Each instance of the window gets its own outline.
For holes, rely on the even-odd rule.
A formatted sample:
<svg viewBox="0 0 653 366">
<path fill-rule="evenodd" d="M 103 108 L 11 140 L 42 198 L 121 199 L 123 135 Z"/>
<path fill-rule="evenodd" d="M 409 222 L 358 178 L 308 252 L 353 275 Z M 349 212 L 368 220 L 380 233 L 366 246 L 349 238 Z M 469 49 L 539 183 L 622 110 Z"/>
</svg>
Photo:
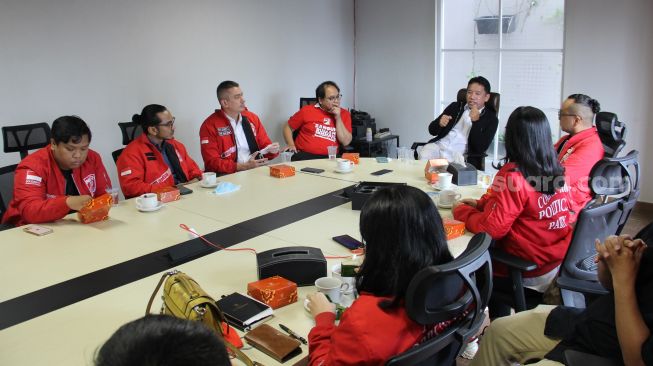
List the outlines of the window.
<svg viewBox="0 0 653 366">
<path fill-rule="evenodd" d="M 564 0 L 438 0 L 437 66 L 438 84 L 436 90 L 436 114 L 440 113 L 450 103 L 454 101 L 458 90 L 466 86 L 469 79 L 475 76 L 484 76 L 490 81 L 493 91 L 501 94 L 498 131 L 487 154 L 496 161 L 505 155 L 503 136 L 508 115 L 518 106 L 530 105 L 545 111 L 552 128 L 552 140 L 558 140 L 560 133 L 557 116 L 561 100 L 562 84 L 564 24 Z"/>
</svg>

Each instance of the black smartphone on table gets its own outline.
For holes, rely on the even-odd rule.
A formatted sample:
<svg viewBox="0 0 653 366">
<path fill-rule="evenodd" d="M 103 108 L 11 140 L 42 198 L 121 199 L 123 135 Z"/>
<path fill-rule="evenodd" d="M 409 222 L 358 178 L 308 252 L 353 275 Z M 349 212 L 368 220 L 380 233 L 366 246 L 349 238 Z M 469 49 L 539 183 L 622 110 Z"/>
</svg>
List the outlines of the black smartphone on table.
<svg viewBox="0 0 653 366">
<path fill-rule="evenodd" d="M 363 247 L 363 246 L 362 242 L 358 241 L 358 240 L 348 235 L 339 235 L 341 236 L 336 236 L 332 238 L 333 240 L 347 248 L 351 250 L 359 249 Z"/>
<path fill-rule="evenodd" d="M 194 192 L 193 191 L 193 190 L 183 185 L 178 185 L 177 188 L 179 189 L 180 195 L 186 195 Z"/>
<path fill-rule="evenodd" d="M 316 168 L 304 167 L 306 168 L 302 168 L 301 171 L 311 173 L 317 173 L 315 174 L 323 173 L 324 171 L 324 169 L 320 169 Z"/>
<path fill-rule="evenodd" d="M 381 169 L 383 170 L 376 171 L 371 173 L 371 175 L 379 176 L 385 174 L 392 172 L 392 170 L 388 169 Z"/>
</svg>

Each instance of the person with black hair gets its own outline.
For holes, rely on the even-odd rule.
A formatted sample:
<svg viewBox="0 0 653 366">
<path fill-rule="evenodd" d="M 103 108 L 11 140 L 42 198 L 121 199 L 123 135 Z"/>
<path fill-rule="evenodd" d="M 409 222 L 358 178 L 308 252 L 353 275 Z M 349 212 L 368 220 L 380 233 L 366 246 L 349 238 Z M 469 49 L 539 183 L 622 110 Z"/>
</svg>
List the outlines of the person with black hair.
<svg viewBox="0 0 653 366">
<path fill-rule="evenodd" d="M 14 195 L 1 222 L 17 226 L 26 224 L 51 222 L 62 218 L 72 211 L 80 210 L 93 198 L 105 194 L 107 189 L 111 189 L 111 182 L 99 154 L 89 148 L 92 136 L 89 128 L 83 120 L 76 116 L 61 116 L 52 123 L 50 144 L 24 158 L 17 166 L 14 179 Z"/>
<path fill-rule="evenodd" d="M 594 117 L 600 110 L 599 102 L 583 94 L 572 94 L 563 102 L 558 115 L 561 129 L 568 134 L 560 139 L 555 145 L 559 160 L 565 169 L 565 174 L 572 193 L 572 210 L 577 214 L 592 198 L 589 183 L 589 175 L 593 166 L 604 157 L 604 149 L 597 130 L 593 125 Z"/>
<path fill-rule="evenodd" d="M 255 168 L 267 164 L 268 160 L 274 159 L 280 151 L 278 142 L 272 142 L 268 136 L 265 129 L 258 116 L 247 109 L 243 93 L 238 83 L 228 80 L 220 83 L 216 89 L 217 98 L 221 108 L 216 110 L 202 123 L 199 134 L 201 151 L 205 166 L 205 170 L 223 174 Z"/>
<path fill-rule="evenodd" d="M 533 365 L 560 365 L 567 364 L 565 351 L 573 350 L 610 359 L 610 364 L 641 365 L 653 365 L 653 338 L 650 333 L 653 328 L 653 251 L 649 248 L 653 243 L 649 224 L 648 232 L 642 231 L 634 241 L 627 235 L 607 237 L 603 244 L 597 241 L 598 280 L 612 293 L 600 296 L 588 304 L 585 309 L 561 306 L 541 305 L 536 308 L 493 321 L 482 337 L 479 350 L 471 364 L 473 366 L 522 364 L 528 360 L 543 359 Z"/>
<path fill-rule="evenodd" d="M 200 322 L 176 318 L 168 315 L 147 315 L 122 326 L 104 343 L 95 356 L 95 366 L 160 366 L 171 365 L 216 366 L 227 366 L 231 365 L 230 359 L 224 344 L 213 331 Z"/>
<path fill-rule="evenodd" d="M 490 98 L 491 88 L 489 81 L 480 75 L 469 80 L 467 87 L 466 102 L 454 101 L 433 121 L 428 125 L 429 133 L 435 137 L 418 152 L 420 159 L 445 158 L 452 160 L 456 154 L 466 154 L 475 158 L 468 161 L 479 168 L 483 165 L 478 161 L 485 153 L 494 138 L 498 125 L 497 113 L 492 106 L 486 105 Z"/>
<path fill-rule="evenodd" d="M 341 145 L 346 146 L 352 142 L 352 124 L 350 112 L 340 106 L 341 98 L 340 89 L 334 81 L 324 81 L 316 89 L 317 104 L 304 106 L 289 119 L 282 131 L 289 150 L 297 153 L 292 156 L 292 161 L 327 158 L 328 154 L 328 147 Z M 293 138 L 293 130 L 299 130 L 297 137 Z"/>
<path fill-rule="evenodd" d="M 508 253 L 537 264 L 537 269 L 523 274 L 527 303 L 539 302 L 542 294 L 554 278 L 567 250 L 573 230 L 569 222 L 571 215 L 569 208 L 569 187 L 565 184 L 564 169 L 557 160 L 551 141 L 551 132 L 548 120 L 542 111 L 533 107 L 518 107 L 510 116 L 507 122 L 505 136 L 506 156 L 488 192 L 478 200 L 464 199 L 455 204 L 452 211 L 456 220 L 464 221 L 467 229 L 473 233 L 486 232 L 496 241 L 494 246 Z M 512 284 L 505 266 L 495 262 L 493 266 L 494 276 L 493 291 L 511 292 Z M 496 301 L 493 296 L 489 304 L 491 318 L 508 315 L 510 311 L 509 307 Z"/>
<path fill-rule="evenodd" d="M 453 319 L 427 327 L 414 322 L 408 317 L 404 305 L 404 299 L 409 283 L 416 273 L 426 267 L 450 262 L 453 258 L 449 251 L 441 218 L 431 199 L 421 190 L 410 186 L 396 185 L 380 190 L 372 195 L 361 210 L 359 227 L 366 249 L 365 258 L 356 276 L 356 287 L 360 295 L 343 314 L 338 326 L 334 325 L 336 317 L 334 305 L 321 293 L 310 294 L 308 306 L 316 324 L 309 334 L 309 365 L 383 365 L 388 359 L 441 332 L 458 319 Z"/>
<path fill-rule="evenodd" d="M 175 118 L 165 106 L 154 104 L 144 106 L 141 114 L 134 114 L 132 120 L 141 126 L 143 133 L 126 146 L 116 162 L 122 192 L 126 198 L 135 197 L 161 187 L 170 187 L 180 184 L 191 183 L 201 178 L 203 172 L 190 156 L 182 143 L 174 139 L 175 125 Z"/>
</svg>

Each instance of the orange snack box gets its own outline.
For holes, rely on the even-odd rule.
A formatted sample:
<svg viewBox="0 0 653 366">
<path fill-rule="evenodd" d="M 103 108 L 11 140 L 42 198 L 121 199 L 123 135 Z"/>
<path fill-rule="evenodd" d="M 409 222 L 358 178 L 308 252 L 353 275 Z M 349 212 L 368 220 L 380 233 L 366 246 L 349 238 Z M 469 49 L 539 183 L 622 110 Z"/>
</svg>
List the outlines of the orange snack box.
<svg viewBox="0 0 653 366">
<path fill-rule="evenodd" d="M 180 194 L 179 190 L 175 187 L 162 187 L 154 189 L 152 193 L 157 193 L 158 199 L 161 203 L 165 203 L 175 201 L 180 199 Z"/>
<path fill-rule="evenodd" d="M 270 166 L 270 176 L 276 177 L 279 178 L 285 178 L 290 177 L 295 175 L 295 168 L 292 166 L 284 164 L 280 164 L 278 165 Z"/>
<path fill-rule="evenodd" d="M 266 304 L 274 309 L 293 303 L 297 302 L 298 298 L 297 293 L 297 284 L 280 276 L 274 276 L 259 281 L 248 283 L 247 288 L 247 294 L 252 297 Z"/>
<path fill-rule="evenodd" d="M 359 164 L 360 154 L 358 153 L 343 153 L 342 156 L 343 159 L 346 159 L 352 161 L 352 163 L 356 164 L 357 165 Z"/>
<path fill-rule="evenodd" d="M 441 159 L 432 159 L 428 160 L 425 166 L 425 177 L 427 181 L 431 184 L 437 183 L 438 177 L 438 173 L 445 172 L 449 162 L 445 159 L 439 158 Z"/>
<path fill-rule="evenodd" d="M 77 212 L 78 218 L 82 223 L 87 224 L 95 222 L 102 221 L 108 219 L 109 215 L 108 214 L 110 209 L 113 202 L 112 196 L 109 194 L 105 194 L 91 200 L 83 207 Z"/>
<path fill-rule="evenodd" d="M 465 231 L 465 223 L 463 222 L 452 219 L 443 219 L 444 228 L 447 240 L 451 240 L 458 237 L 464 235 Z"/>
</svg>

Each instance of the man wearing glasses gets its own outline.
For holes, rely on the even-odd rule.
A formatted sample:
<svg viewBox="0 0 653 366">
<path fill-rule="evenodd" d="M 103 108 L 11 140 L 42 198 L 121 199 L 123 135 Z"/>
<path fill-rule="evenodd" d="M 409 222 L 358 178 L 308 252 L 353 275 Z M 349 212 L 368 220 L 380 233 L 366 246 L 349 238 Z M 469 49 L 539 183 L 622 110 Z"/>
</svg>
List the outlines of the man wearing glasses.
<svg viewBox="0 0 653 366">
<path fill-rule="evenodd" d="M 565 168 L 565 175 L 572 194 L 572 210 L 577 213 L 592 199 L 589 187 L 589 175 L 592 168 L 604 155 L 604 150 L 596 128 L 593 125 L 594 115 L 600 111 L 600 103 L 584 94 L 571 94 L 563 103 L 559 112 L 560 129 L 568 134 L 560 139 L 555 145 L 559 160 Z"/>
<path fill-rule="evenodd" d="M 341 96 L 339 87 L 333 81 L 325 81 L 317 87 L 316 92 L 317 104 L 305 106 L 292 116 L 284 127 L 283 133 L 289 150 L 297 153 L 292 157 L 292 161 L 324 158 L 328 156 L 328 147 L 341 145 L 348 146 L 352 139 L 352 133 L 351 115 L 347 110 L 340 107 Z M 293 130 L 298 130 L 297 136 L 293 139 Z"/>
<path fill-rule="evenodd" d="M 258 116 L 247 110 L 243 93 L 237 82 L 227 80 L 220 83 L 216 91 L 217 96 L 221 109 L 216 110 L 203 122 L 199 132 L 201 152 L 204 162 L 206 171 L 227 174 L 255 168 L 264 165 L 271 159 L 275 158 L 279 152 L 279 146 L 277 142 L 272 143 Z"/>
<path fill-rule="evenodd" d="M 188 154 L 186 149 L 182 143 L 174 139 L 175 125 L 175 119 L 165 106 L 153 104 L 145 107 L 140 115 L 136 114 L 132 117 L 132 121 L 140 125 L 144 133 L 127 145 L 117 161 L 119 180 L 123 194 L 128 198 L 151 192 L 157 188 L 192 182 L 202 176 L 202 172 L 199 167 Z"/>
</svg>

